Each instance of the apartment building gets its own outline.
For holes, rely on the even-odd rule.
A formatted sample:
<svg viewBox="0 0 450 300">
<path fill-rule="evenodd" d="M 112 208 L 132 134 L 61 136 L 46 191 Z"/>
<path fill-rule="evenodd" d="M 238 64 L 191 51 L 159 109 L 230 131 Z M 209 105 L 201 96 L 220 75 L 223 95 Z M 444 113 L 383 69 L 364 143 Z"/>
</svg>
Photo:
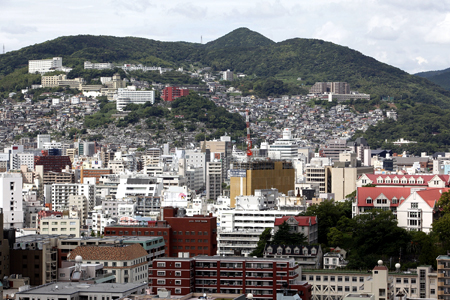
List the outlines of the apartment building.
<svg viewBox="0 0 450 300">
<path fill-rule="evenodd" d="M 209 199 L 216 200 L 222 193 L 222 186 L 223 178 L 222 176 L 223 172 L 222 168 L 223 168 L 223 161 L 215 161 L 206 163 L 207 167 L 206 176 L 206 198 Z"/>
<path fill-rule="evenodd" d="M 301 271 L 292 259 L 283 259 L 279 258 L 273 259 L 234 257 L 208 256 L 198 256 L 194 258 L 162 258 L 154 260 L 151 272 L 151 286 L 154 292 L 160 287 L 164 287 L 176 295 L 185 295 L 192 291 L 200 293 L 253 294 L 253 299 L 274 299 L 277 290 L 283 288 L 284 284 L 292 290 L 297 290 L 301 298 L 307 300 L 311 300 L 311 285 L 304 281 L 299 281 Z"/>
<path fill-rule="evenodd" d="M 117 91 L 117 96 L 116 105 L 117 111 L 123 111 L 128 104 L 138 104 L 142 105 L 148 102 L 154 105 L 155 99 L 155 90 L 144 91 L 140 91 L 134 90 L 130 87 L 127 88 L 119 88 Z"/>
<path fill-rule="evenodd" d="M 91 184 L 73 184 L 64 183 L 60 184 L 51 184 L 51 195 L 49 195 L 49 199 L 51 199 L 52 207 L 55 210 L 59 211 L 68 210 L 70 206 L 69 197 L 72 195 L 78 195 L 85 196 L 88 202 L 88 209 L 91 210 L 95 207 L 95 185 Z"/>
<path fill-rule="evenodd" d="M 1 199 L 0 204 L 3 214 L 3 229 L 16 228 L 23 228 L 24 214 L 23 210 L 22 187 L 22 183 L 23 181 L 22 174 L 18 173 L 0 173 L 0 195 Z"/>
<path fill-rule="evenodd" d="M 78 218 L 59 217 L 55 216 L 51 216 L 49 217 L 45 217 L 40 219 L 38 231 L 42 234 L 52 234 L 61 235 L 63 234 L 72 235 L 76 237 L 80 237 L 80 219 Z"/>
</svg>

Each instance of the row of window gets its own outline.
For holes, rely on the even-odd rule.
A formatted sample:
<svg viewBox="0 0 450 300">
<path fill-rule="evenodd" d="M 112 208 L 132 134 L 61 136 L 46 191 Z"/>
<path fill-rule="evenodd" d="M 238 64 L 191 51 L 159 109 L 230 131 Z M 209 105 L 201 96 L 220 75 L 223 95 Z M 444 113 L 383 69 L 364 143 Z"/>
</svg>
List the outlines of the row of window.
<svg viewBox="0 0 450 300">
<path fill-rule="evenodd" d="M 51 222 L 51 225 L 58 225 L 58 223 L 61 225 L 67 225 L 67 221 L 62 221 L 58 222 Z M 69 225 L 76 225 L 76 222 L 75 221 L 71 221 L 70 220 Z M 49 225 L 49 222 L 42 222 L 42 225 Z"/>
<path fill-rule="evenodd" d="M 195 250 L 196 247 L 194 246 L 185 246 L 185 250 Z M 203 246 L 205 247 L 199 246 L 196 248 L 199 250 L 208 250 L 208 246 Z M 182 250 L 183 248 L 183 246 L 172 246 L 173 250 L 174 249 Z"/>
<path fill-rule="evenodd" d="M 416 181 L 414 178 L 410 178 L 408 181 L 406 178 L 402 178 L 400 181 L 398 178 L 394 178 L 392 181 L 390 177 L 384 179 L 382 178 L 377 178 L 377 183 L 390 183 L 399 184 L 397 183 L 406 184 L 424 184 L 424 180 L 421 178 L 418 179 L 416 183 Z M 439 181 L 435 181 L 433 182 L 435 185 L 439 184 Z M 363 180 L 363 182 L 364 184 L 366 180 Z"/>
<path fill-rule="evenodd" d="M 351 276 L 331 276 L 323 275 L 325 276 L 316 275 L 315 277 L 315 281 L 328 281 L 335 282 L 337 278 L 337 282 L 342 282 L 344 279 L 344 282 L 350 282 L 350 277 Z M 352 283 L 353 282 L 358 282 L 358 277 L 355 276 L 351 277 L 351 278 Z M 309 275 L 309 281 L 314 281 L 314 275 Z M 359 282 L 364 282 L 364 277 L 359 277 Z M 306 275 L 305 277 L 304 275 L 302 280 L 306 280 Z"/>
<path fill-rule="evenodd" d="M 197 243 L 208 243 L 208 240 L 206 239 L 198 239 Z M 185 239 L 186 244 L 187 243 L 192 242 L 190 243 L 195 243 L 196 240 L 194 239 Z M 181 239 L 174 239 L 172 240 L 174 243 L 178 242 L 180 243 L 184 241 Z"/>
<path fill-rule="evenodd" d="M 185 231 L 185 235 L 194 235 L 197 233 L 194 231 Z M 197 235 L 208 235 L 208 232 L 206 231 L 198 231 Z M 173 231 L 173 235 L 183 235 L 183 232 L 181 231 Z"/>
</svg>

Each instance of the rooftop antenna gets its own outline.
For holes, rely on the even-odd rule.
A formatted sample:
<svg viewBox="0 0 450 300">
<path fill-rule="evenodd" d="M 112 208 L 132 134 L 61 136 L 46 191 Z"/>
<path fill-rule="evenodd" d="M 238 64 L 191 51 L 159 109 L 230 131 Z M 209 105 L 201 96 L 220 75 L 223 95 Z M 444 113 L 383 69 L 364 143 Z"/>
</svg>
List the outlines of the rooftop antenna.
<svg viewBox="0 0 450 300">
<path fill-rule="evenodd" d="M 201 45 L 202 43 L 202 35 L 201 37 Z"/>
<path fill-rule="evenodd" d="M 3 54 L 5 54 L 5 45 L 3 43 Z"/>
</svg>

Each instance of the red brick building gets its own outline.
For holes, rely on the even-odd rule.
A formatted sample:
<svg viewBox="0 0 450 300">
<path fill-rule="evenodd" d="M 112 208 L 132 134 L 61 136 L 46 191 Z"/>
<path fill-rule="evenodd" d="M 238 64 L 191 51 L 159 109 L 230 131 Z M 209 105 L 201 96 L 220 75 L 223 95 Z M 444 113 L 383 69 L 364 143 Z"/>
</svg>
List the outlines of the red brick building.
<svg viewBox="0 0 450 300">
<path fill-rule="evenodd" d="M 112 174 L 112 169 L 86 169 L 82 168 L 80 171 L 80 183 L 84 183 L 84 178 L 95 177 L 96 179 L 96 184 L 99 184 L 99 180 L 103 174 L 104 175 Z"/>
<path fill-rule="evenodd" d="M 154 292 L 163 287 L 171 291 L 172 295 L 185 295 L 191 292 L 206 293 L 245 294 L 252 293 L 255 299 L 275 299 L 276 291 L 282 289 L 284 284 L 287 289 L 297 291 L 303 300 L 311 300 L 311 285 L 305 281 L 301 281 L 299 266 L 295 264 L 294 259 L 272 258 L 222 257 L 218 256 L 199 256 L 192 258 L 158 258 L 153 261 L 153 267 L 149 272 L 150 285 Z"/>
<path fill-rule="evenodd" d="M 166 249 L 165 253 L 167 257 L 178 257 L 182 253 L 181 255 L 187 255 L 191 257 L 199 255 L 215 255 L 217 252 L 217 219 L 211 215 L 205 216 L 199 215 L 191 217 L 181 217 L 177 216 L 178 212 L 178 208 L 168 207 L 164 207 L 163 212 L 162 221 L 149 222 L 148 225 L 118 225 L 105 227 L 104 232 L 104 236 L 163 236 L 165 241 Z"/>
<path fill-rule="evenodd" d="M 189 90 L 187 89 L 181 89 L 177 87 L 166 87 L 162 92 L 162 96 L 161 96 L 164 101 L 172 101 L 180 97 L 189 95 Z"/>
<path fill-rule="evenodd" d="M 46 151 L 45 153 L 43 150 L 43 155 L 41 156 L 35 156 L 34 159 L 35 166 L 39 165 L 43 165 L 44 167 L 44 172 L 60 172 L 68 166 L 71 168 L 72 167 L 72 163 L 69 157 L 70 156 L 62 156 L 48 155 Z"/>
</svg>

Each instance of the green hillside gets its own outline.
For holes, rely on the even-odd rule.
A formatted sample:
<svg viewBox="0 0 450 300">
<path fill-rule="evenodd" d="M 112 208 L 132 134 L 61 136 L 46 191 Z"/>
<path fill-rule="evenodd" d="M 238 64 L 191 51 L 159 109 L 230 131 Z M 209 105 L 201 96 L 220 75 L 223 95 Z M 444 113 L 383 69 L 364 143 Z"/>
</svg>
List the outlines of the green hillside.
<svg viewBox="0 0 450 300">
<path fill-rule="evenodd" d="M 41 59 L 62 56 L 64 65 L 75 68 L 70 76 L 82 73 L 82 63 L 87 59 L 93 62 L 134 63 L 172 67 L 189 67 L 195 63 L 204 66 L 209 66 L 215 71 L 230 69 L 237 73 L 241 72 L 249 75 L 246 80 L 249 87 L 260 85 L 268 80 L 273 84 L 266 90 L 291 91 L 302 93 L 317 81 L 345 81 L 349 83 L 352 90 L 370 94 L 373 101 L 379 101 L 384 96 L 394 97 L 394 102 L 399 114 L 399 121 L 392 123 L 381 124 L 370 129 L 369 132 L 376 132 L 377 141 L 372 139 L 374 144 L 383 145 L 381 141 L 394 139 L 401 132 L 404 138 L 421 141 L 417 146 L 425 151 L 432 139 L 436 149 L 450 148 L 446 136 L 447 115 L 450 108 L 450 91 L 445 89 L 423 77 L 411 75 L 399 69 L 380 62 L 349 48 L 320 40 L 296 38 L 277 43 L 257 33 L 245 28 L 239 28 L 216 40 L 205 44 L 178 42 L 163 42 L 141 38 L 81 35 L 77 36 L 67 36 L 0 55 L 0 85 L 5 84 L 3 91 L 10 88 L 21 89 L 37 80 L 33 76 L 25 75 L 24 70 L 29 59 Z M 149 75 L 139 74 L 148 80 L 167 82 L 174 80 L 169 76 Z M 179 82 L 194 83 L 186 76 L 175 79 Z M 428 120 L 433 120 L 433 126 L 429 126 L 425 119 L 419 116 L 426 112 Z M 411 131 L 406 129 L 412 122 L 417 130 Z M 96 78 L 98 74 L 93 72 L 89 77 Z M 395 131 L 386 130 L 386 124 Z M 441 73 L 432 77 L 442 76 L 448 73 Z M 266 94 L 263 88 L 259 93 Z"/>
<path fill-rule="evenodd" d="M 450 68 L 447 69 L 438 71 L 433 71 L 423 72 L 415 74 L 417 76 L 425 78 L 440 86 L 445 89 L 450 90 Z"/>
<path fill-rule="evenodd" d="M 233 48 L 237 47 L 252 48 L 262 46 L 270 46 L 276 43 L 256 32 L 252 31 L 247 28 L 239 28 L 222 37 L 210 42 L 205 45 L 207 49 L 211 49 L 216 48 L 216 49 L 225 48 Z"/>
</svg>

